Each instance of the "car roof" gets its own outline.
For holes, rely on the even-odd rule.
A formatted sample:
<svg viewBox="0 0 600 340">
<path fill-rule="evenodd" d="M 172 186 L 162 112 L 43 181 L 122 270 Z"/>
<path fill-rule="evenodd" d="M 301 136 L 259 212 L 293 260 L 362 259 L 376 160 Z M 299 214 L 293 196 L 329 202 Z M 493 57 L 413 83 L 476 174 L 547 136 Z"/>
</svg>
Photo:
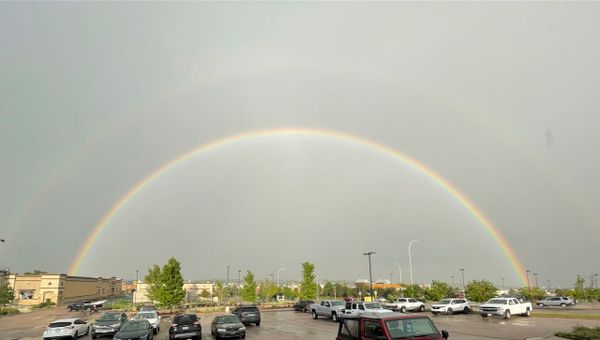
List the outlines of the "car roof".
<svg viewBox="0 0 600 340">
<path fill-rule="evenodd" d="M 412 315 L 394 312 L 390 313 L 371 312 L 362 313 L 357 315 L 344 316 L 344 319 L 360 319 L 364 318 L 371 319 L 379 319 L 383 320 L 396 319 L 408 319 L 425 318 L 429 317 L 422 315 Z"/>
<path fill-rule="evenodd" d="M 50 323 L 63 322 L 74 322 L 76 320 L 80 320 L 77 318 L 68 318 L 66 319 L 61 319 L 53 321 Z"/>
</svg>

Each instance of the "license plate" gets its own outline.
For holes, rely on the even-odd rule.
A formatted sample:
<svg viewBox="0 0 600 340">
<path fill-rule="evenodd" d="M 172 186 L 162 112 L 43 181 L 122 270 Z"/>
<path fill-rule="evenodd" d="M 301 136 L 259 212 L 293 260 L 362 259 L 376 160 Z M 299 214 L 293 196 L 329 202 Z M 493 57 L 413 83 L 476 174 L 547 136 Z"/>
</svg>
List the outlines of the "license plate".
<svg viewBox="0 0 600 340">
<path fill-rule="evenodd" d="M 190 328 L 188 326 L 184 326 L 183 325 L 182 330 L 187 330 Z"/>
</svg>

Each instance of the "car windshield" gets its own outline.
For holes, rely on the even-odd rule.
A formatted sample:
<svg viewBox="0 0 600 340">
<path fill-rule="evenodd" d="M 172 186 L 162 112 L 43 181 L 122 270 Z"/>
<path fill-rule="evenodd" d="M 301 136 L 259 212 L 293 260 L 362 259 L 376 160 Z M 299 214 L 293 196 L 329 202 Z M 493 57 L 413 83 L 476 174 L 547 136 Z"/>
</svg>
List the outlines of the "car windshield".
<svg viewBox="0 0 600 340">
<path fill-rule="evenodd" d="M 412 318 L 408 319 L 388 320 L 385 322 L 390 334 L 391 338 L 394 339 L 410 338 L 415 337 L 431 335 L 438 335 L 439 333 L 429 318 Z"/>
<path fill-rule="evenodd" d="M 445 300 L 441 300 L 436 304 L 446 305 L 451 303 L 451 300 L 447 299 L 443 299 Z"/>
<path fill-rule="evenodd" d="M 243 310 L 245 312 L 258 312 L 258 308 L 256 307 L 244 307 Z"/>
<path fill-rule="evenodd" d="M 331 305 L 334 306 L 345 305 L 345 302 L 341 301 L 331 301 Z"/>
<path fill-rule="evenodd" d="M 237 317 L 235 316 L 221 316 L 223 317 L 218 317 L 216 318 L 216 322 L 217 324 L 232 323 L 238 323 L 239 321 Z"/>
<path fill-rule="evenodd" d="M 506 304 L 507 302 L 507 300 L 501 299 L 492 299 L 487 302 L 489 304 Z"/>
<path fill-rule="evenodd" d="M 188 314 L 190 315 L 180 315 L 175 317 L 173 321 L 175 325 L 176 324 L 190 324 L 195 322 L 198 320 L 196 315 L 192 314 Z"/>
<path fill-rule="evenodd" d="M 378 303 L 374 302 L 372 303 L 365 303 L 365 308 L 370 309 L 381 309 L 381 305 Z"/>
<path fill-rule="evenodd" d="M 57 328 L 66 327 L 72 324 L 70 323 L 72 322 L 54 322 L 49 325 L 49 328 Z"/>
<path fill-rule="evenodd" d="M 121 317 L 121 315 L 120 314 L 110 313 L 106 313 L 99 318 L 98 321 L 119 321 Z"/>
<path fill-rule="evenodd" d="M 134 331 L 138 331 L 147 329 L 147 325 L 146 322 L 126 322 L 121 329 L 121 331 L 127 332 Z"/>
<path fill-rule="evenodd" d="M 147 312 L 143 313 L 140 313 L 135 316 L 136 321 L 137 320 L 146 319 L 151 319 L 156 318 L 156 313 L 152 312 Z"/>
</svg>

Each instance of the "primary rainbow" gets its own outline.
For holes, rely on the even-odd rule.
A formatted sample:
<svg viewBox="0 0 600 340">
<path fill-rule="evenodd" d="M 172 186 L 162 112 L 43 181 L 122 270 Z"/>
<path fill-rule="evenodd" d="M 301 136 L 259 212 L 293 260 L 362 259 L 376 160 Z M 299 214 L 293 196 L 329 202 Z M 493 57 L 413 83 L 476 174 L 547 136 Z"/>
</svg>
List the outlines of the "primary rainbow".
<svg viewBox="0 0 600 340">
<path fill-rule="evenodd" d="M 366 146 L 388 156 L 398 159 L 411 168 L 426 176 L 445 190 L 473 216 L 495 240 L 511 265 L 514 269 L 522 284 L 526 283 L 526 272 L 517 255 L 505 238 L 493 223 L 475 204 L 470 198 L 442 176 L 419 161 L 403 153 L 382 144 L 364 138 L 341 132 L 321 129 L 305 128 L 275 128 L 277 129 L 258 130 L 246 132 L 222 138 L 200 145 L 162 165 L 138 182 L 123 196 L 118 200 L 96 225 L 80 249 L 69 270 L 70 275 L 77 274 L 82 264 L 88 255 L 95 242 L 103 231 L 122 208 L 135 196 L 151 183 L 171 169 L 207 151 L 229 144 L 270 136 L 302 136 L 327 138 L 339 141 Z"/>
</svg>

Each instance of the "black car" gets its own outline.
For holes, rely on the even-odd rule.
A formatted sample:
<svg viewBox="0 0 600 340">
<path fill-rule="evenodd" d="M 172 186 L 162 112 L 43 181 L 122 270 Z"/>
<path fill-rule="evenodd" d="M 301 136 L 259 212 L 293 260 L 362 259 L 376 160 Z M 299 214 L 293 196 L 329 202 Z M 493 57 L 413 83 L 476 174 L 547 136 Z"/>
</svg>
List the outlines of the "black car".
<svg viewBox="0 0 600 340">
<path fill-rule="evenodd" d="M 245 325 L 248 325 L 252 323 L 256 324 L 256 326 L 260 326 L 261 316 L 260 312 L 256 306 L 239 306 L 234 309 L 231 313 L 236 315 L 241 322 Z"/>
<path fill-rule="evenodd" d="M 131 321 L 127 321 L 114 336 L 113 339 L 114 340 L 144 339 L 151 340 L 153 339 L 153 326 L 146 320 L 133 320 Z"/>
<path fill-rule="evenodd" d="M 245 338 L 246 334 L 246 329 L 245 325 L 241 323 L 237 316 L 233 315 L 224 315 L 222 316 L 218 316 L 214 318 L 211 324 L 211 334 L 215 336 L 217 339 L 222 338 L 227 338 L 236 337 Z"/>
<path fill-rule="evenodd" d="M 201 325 L 196 314 L 184 314 L 180 315 L 177 315 L 172 319 L 172 323 L 169 329 L 169 339 L 191 339 L 201 340 L 202 334 L 202 330 Z"/>
<path fill-rule="evenodd" d="M 121 312 L 106 312 L 98 319 L 95 322 L 92 326 L 91 333 L 92 338 L 99 337 L 105 335 L 113 335 L 117 333 L 125 322 L 127 322 L 128 319 L 126 314 Z"/>
<path fill-rule="evenodd" d="M 75 311 L 86 310 L 90 310 L 94 307 L 93 306 L 91 303 L 91 301 L 84 301 L 86 302 L 81 302 L 73 303 L 67 306 L 67 310 L 70 312 L 74 310 Z"/>
<path fill-rule="evenodd" d="M 296 302 L 293 307 L 295 311 L 306 312 L 310 310 L 309 306 L 315 302 L 311 300 L 301 300 L 297 302 Z"/>
</svg>

